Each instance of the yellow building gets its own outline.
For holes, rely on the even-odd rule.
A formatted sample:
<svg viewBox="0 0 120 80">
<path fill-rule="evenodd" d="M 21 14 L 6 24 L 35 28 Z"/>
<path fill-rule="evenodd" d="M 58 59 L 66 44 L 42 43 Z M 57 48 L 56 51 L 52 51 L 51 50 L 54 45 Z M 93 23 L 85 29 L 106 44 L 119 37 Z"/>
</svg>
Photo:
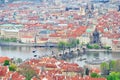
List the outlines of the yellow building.
<svg viewBox="0 0 120 80">
<path fill-rule="evenodd" d="M 30 36 L 25 36 L 20 38 L 21 42 L 26 43 L 35 43 L 34 39 L 35 41 L 34 37 Z"/>
<path fill-rule="evenodd" d="M 0 32 L 2 37 L 7 38 L 19 38 L 19 30 L 24 26 L 20 24 L 17 25 L 13 24 L 3 24 L 1 25 L 0 26 Z"/>
<path fill-rule="evenodd" d="M 1 36 L 3 36 L 5 38 L 18 38 L 19 34 L 18 36 L 19 30 L 13 30 L 1 29 Z"/>
</svg>

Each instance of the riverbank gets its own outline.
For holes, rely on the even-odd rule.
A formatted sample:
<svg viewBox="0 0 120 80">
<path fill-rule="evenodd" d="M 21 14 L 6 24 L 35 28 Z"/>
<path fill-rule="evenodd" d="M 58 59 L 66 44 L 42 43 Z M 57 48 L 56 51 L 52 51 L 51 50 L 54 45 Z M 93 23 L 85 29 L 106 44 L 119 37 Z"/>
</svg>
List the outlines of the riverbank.
<svg viewBox="0 0 120 80">
<path fill-rule="evenodd" d="M 22 43 L 8 42 L 0 42 L 0 46 L 18 46 L 23 47 L 21 46 L 26 47 L 57 47 L 58 46 L 57 43 L 49 43 L 51 42 L 47 43 Z M 86 49 L 86 51 L 91 52 L 120 52 L 120 50 L 114 50 L 100 49 Z M 82 49 L 81 48 L 81 50 L 82 50 Z"/>
<path fill-rule="evenodd" d="M 101 49 L 88 49 L 85 51 L 94 52 L 120 52 L 120 50 L 113 50 Z"/>
<path fill-rule="evenodd" d="M 21 43 L 9 42 L 0 42 L 0 46 L 18 46 L 31 47 L 57 47 L 57 44 L 55 43 Z"/>
</svg>

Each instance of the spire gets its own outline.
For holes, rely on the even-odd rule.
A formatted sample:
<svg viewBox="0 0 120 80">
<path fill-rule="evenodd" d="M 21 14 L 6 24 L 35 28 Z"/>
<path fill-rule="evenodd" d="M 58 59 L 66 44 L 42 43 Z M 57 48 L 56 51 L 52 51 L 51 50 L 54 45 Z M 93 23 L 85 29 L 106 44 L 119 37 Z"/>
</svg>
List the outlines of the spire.
<svg viewBox="0 0 120 80">
<path fill-rule="evenodd" d="M 87 11 L 89 8 L 87 3 L 86 8 Z"/>
<path fill-rule="evenodd" d="M 120 4 L 118 7 L 118 11 L 120 11 Z"/>
<path fill-rule="evenodd" d="M 91 10 L 94 10 L 94 5 L 92 3 L 91 8 Z"/>
</svg>

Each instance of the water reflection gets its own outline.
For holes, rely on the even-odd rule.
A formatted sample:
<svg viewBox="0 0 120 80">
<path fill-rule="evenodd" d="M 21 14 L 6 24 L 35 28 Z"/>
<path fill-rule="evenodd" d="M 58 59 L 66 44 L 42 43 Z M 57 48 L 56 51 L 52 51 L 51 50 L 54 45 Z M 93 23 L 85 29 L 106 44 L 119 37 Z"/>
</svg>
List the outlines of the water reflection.
<svg viewBox="0 0 120 80">
<path fill-rule="evenodd" d="M 12 57 L 20 58 L 24 59 L 33 58 L 35 54 L 32 52 L 35 48 L 38 52 L 37 51 L 37 55 L 45 56 L 48 56 L 53 54 L 53 50 L 54 52 L 54 54 L 58 54 L 60 51 L 58 49 L 54 48 L 47 48 L 35 47 L 37 48 L 31 47 L 24 47 L 10 46 L 0 46 L 0 56 L 6 56 L 10 57 L 14 58 Z M 85 52 L 87 53 L 82 56 L 85 57 L 88 59 L 92 59 L 97 57 L 102 58 L 106 57 L 112 59 L 120 59 L 120 53 L 116 53 L 106 52 Z"/>
<path fill-rule="evenodd" d="M 34 55 L 33 50 L 36 49 L 37 51 L 37 53 L 35 54 L 42 56 L 46 56 L 44 55 L 48 56 L 52 54 L 52 51 L 54 51 L 54 53 L 58 53 L 58 50 L 54 48 L 47 48 L 35 47 L 37 48 L 31 47 L 24 47 L 10 46 L 0 46 L 0 56 L 7 56 L 13 58 L 13 57 L 25 59 L 32 58 L 34 58 L 35 53 Z"/>
<path fill-rule="evenodd" d="M 97 53 L 93 54 L 93 56 L 94 58 L 99 57 L 100 57 L 99 53 Z"/>
<path fill-rule="evenodd" d="M 30 51 L 30 47 L 23 47 L 11 46 L 1 46 L 1 51 L 12 51 L 25 52 L 29 52 Z"/>
</svg>

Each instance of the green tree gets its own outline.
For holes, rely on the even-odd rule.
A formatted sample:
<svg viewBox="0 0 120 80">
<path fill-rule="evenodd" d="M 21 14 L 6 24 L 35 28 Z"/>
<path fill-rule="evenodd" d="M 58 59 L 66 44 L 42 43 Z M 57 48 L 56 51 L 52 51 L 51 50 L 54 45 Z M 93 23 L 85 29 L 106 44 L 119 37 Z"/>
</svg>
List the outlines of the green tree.
<svg viewBox="0 0 120 80">
<path fill-rule="evenodd" d="M 76 39 L 70 38 L 68 42 L 61 41 L 58 43 L 58 47 L 61 51 L 62 49 L 64 54 L 64 51 L 67 47 L 69 50 L 70 53 L 70 49 L 78 46 L 76 45 L 79 45 L 79 39 Z"/>
<path fill-rule="evenodd" d="M 113 80 L 111 75 L 108 75 L 107 78 L 107 80 Z"/>
<path fill-rule="evenodd" d="M 30 79 L 34 76 L 37 76 L 36 72 L 34 70 L 30 65 L 24 64 L 19 67 L 19 71 L 18 72 L 27 78 L 24 80 L 32 80 Z"/>
<path fill-rule="evenodd" d="M 19 64 L 23 61 L 22 60 L 21 58 L 17 58 L 16 62 Z"/>
<path fill-rule="evenodd" d="M 117 60 L 115 65 L 113 69 L 113 71 L 118 72 L 120 72 L 120 60 Z"/>
<path fill-rule="evenodd" d="M 93 45 L 94 49 L 99 49 L 99 45 L 97 44 L 95 44 Z"/>
<path fill-rule="evenodd" d="M 72 48 L 77 46 L 77 40 L 73 38 L 70 38 L 68 42 L 68 44 L 69 42 Z"/>
<path fill-rule="evenodd" d="M 17 40 L 17 38 L 10 38 L 10 42 L 16 42 Z"/>
<path fill-rule="evenodd" d="M 120 72 L 111 72 L 110 75 L 107 76 L 107 80 L 120 80 Z"/>
<path fill-rule="evenodd" d="M 60 41 L 58 44 L 58 48 L 61 50 L 63 50 L 63 55 L 64 53 L 64 51 L 66 46 L 66 42 Z"/>
<path fill-rule="evenodd" d="M 9 70 L 12 71 L 16 71 L 17 67 L 16 65 L 12 63 L 9 67 Z"/>
<path fill-rule="evenodd" d="M 67 43 L 67 45 L 68 43 L 71 48 L 72 48 L 76 47 L 80 44 L 79 39 L 70 38 Z"/>
<path fill-rule="evenodd" d="M 106 75 L 110 74 L 108 73 L 109 67 L 109 66 L 106 62 L 102 62 L 104 63 L 101 63 L 100 67 L 102 72 L 102 74 Z"/>
<path fill-rule="evenodd" d="M 103 48 L 108 50 L 112 47 L 109 46 L 104 46 Z"/>
<path fill-rule="evenodd" d="M 69 54 L 71 50 L 71 44 L 70 43 L 66 43 L 66 46 L 69 50 Z"/>
<path fill-rule="evenodd" d="M 98 78 L 100 76 L 96 73 L 92 73 L 89 75 L 93 78 Z"/>
<path fill-rule="evenodd" d="M 10 64 L 9 60 L 5 60 L 4 62 L 4 66 L 6 66 L 10 65 Z"/>
<path fill-rule="evenodd" d="M 93 46 L 89 44 L 87 44 L 87 48 L 89 49 L 93 49 Z"/>
<path fill-rule="evenodd" d="M 1 41 L 4 42 L 17 42 L 17 38 L 1 38 Z"/>
<path fill-rule="evenodd" d="M 77 48 L 80 43 L 79 39 L 76 39 L 76 40 Z"/>
<path fill-rule="evenodd" d="M 115 68 L 116 62 L 117 61 L 111 60 L 109 63 L 109 69 L 112 70 Z"/>
</svg>

